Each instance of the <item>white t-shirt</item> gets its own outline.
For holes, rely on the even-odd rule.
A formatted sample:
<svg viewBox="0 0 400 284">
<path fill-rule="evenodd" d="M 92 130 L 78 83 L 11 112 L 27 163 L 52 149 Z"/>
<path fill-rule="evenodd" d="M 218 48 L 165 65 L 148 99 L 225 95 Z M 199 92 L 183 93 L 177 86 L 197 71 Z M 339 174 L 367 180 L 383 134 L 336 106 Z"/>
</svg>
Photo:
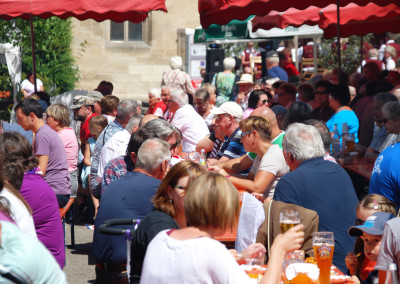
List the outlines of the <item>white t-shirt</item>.
<svg viewBox="0 0 400 284">
<path fill-rule="evenodd" d="M 19 199 L 6 188 L 4 186 L 1 192 L 0 191 L 0 196 L 5 197 L 9 201 L 12 218 L 15 222 L 21 231 L 22 232 L 34 239 L 38 238 L 37 237 L 34 224 L 33 218 L 30 214 L 28 210 L 21 200 Z"/>
<path fill-rule="evenodd" d="M 97 179 L 100 183 L 103 179 L 104 169 L 108 162 L 117 157 L 125 155 L 126 151 L 131 135 L 128 131 L 124 129 L 124 130 L 116 133 L 106 142 L 101 151 L 100 156 L 98 170 L 97 175 Z"/>
<path fill-rule="evenodd" d="M 187 240 L 176 240 L 167 235 L 168 230 L 160 232 L 151 242 L 147 249 L 143 266 L 140 283 L 150 283 L 154 284 L 175 283 L 185 284 L 200 283 L 229 284 L 233 283 L 244 284 L 253 282 L 239 266 L 233 257 L 223 244 L 215 240 L 205 237 Z"/>
<path fill-rule="evenodd" d="M 282 149 L 277 145 L 273 144 L 263 156 L 261 160 L 258 155 L 255 159 L 251 171 L 255 176 L 258 171 L 263 171 L 268 172 L 276 176 L 274 178 L 266 189 L 264 193 L 264 198 L 269 197 L 273 197 L 274 191 L 277 183 L 280 178 L 284 175 L 290 171 L 290 169 L 286 163 L 284 158 Z"/>
<path fill-rule="evenodd" d="M 29 96 L 34 93 L 34 85 L 27 79 L 25 79 L 21 84 L 21 89 L 23 89 L 27 91 L 28 95 Z M 37 91 L 41 91 L 40 90 L 43 85 L 42 81 L 40 79 L 36 79 L 37 85 Z"/>
<path fill-rule="evenodd" d="M 191 105 L 186 105 L 186 106 L 179 108 L 175 113 L 171 122 L 171 124 L 178 128 L 182 133 L 182 152 L 194 152 L 198 142 L 210 133 L 206 123 L 202 117 L 197 113 Z"/>
</svg>

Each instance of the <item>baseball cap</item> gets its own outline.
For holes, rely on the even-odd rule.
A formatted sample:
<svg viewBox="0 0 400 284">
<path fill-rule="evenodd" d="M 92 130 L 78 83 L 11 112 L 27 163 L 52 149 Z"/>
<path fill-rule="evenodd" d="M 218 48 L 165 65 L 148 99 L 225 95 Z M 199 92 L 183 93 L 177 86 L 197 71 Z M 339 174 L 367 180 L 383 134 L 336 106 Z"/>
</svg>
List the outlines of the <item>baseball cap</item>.
<svg viewBox="0 0 400 284">
<path fill-rule="evenodd" d="M 71 109 L 75 109 L 80 107 L 84 105 L 93 105 L 94 100 L 87 96 L 75 96 L 73 100 L 73 106 L 72 104 Z"/>
<path fill-rule="evenodd" d="M 368 217 L 364 224 L 359 226 L 353 226 L 349 228 L 348 233 L 351 236 L 361 236 L 364 232 L 371 235 L 383 235 L 384 227 L 386 222 L 395 217 L 392 214 L 384 212 L 376 212 L 374 213 Z"/>
<path fill-rule="evenodd" d="M 233 102 L 229 101 L 231 102 L 227 102 L 223 103 L 220 107 L 213 107 L 212 111 L 210 112 L 214 115 L 224 114 L 226 113 L 231 115 L 237 118 L 239 118 L 241 119 L 243 115 L 243 110 L 241 106 L 235 102 Z"/>
<path fill-rule="evenodd" d="M 101 101 L 104 96 L 98 91 L 95 90 L 88 92 L 86 96 L 87 96 L 93 100 L 93 102 L 100 101 Z"/>
</svg>

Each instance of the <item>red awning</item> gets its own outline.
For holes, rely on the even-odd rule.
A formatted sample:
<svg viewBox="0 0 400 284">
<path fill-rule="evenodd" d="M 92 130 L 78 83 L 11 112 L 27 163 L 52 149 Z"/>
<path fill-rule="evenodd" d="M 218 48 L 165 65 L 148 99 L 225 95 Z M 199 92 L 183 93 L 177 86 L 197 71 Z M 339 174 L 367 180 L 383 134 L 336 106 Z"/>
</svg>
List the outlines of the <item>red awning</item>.
<svg viewBox="0 0 400 284">
<path fill-rule="evenodd" d="M 365 6 L 359 6 L 352 3 L 344 7 L 340 7 L 340 16 L 341 36 L 346 37 L 353 35 L 364 35 L 368 33 L 381 33 L 389 31 L 394 32 L 400 32 L 400 7 L 395 4 L 391 4 L 381 7 L 371 2 Z M 260 29 L 270 29 L 274 27 L 283 28 L 290 26 L 298 27 L 304 24 L 313 25 L 317 25 L 324 30 L 324 38 L 330 38 L 337 35 L 337 5 L 330 5 L 324 8 L 320 8 L 312 6 L 304 10 L 300 10 L 291 8 L 284 12 L 279 12 L 273 11 L 263 17 L 257 16 L 252 19 L 253 27 L 253 31 Z"/>
<path fill-rule="evenodd" d="M 117 22 L 122 22 L 128 20 L 132 22 L 138 23 L 146 19 L 150 11 L 159 10 L 166 12 L 165 0 L 130 0 L 126 1 L 98 0 L 14 0 L 2 0 L 0 3 L 0 18 L 10 20 L 17 17 L 28 20 L 30 15 L 44 18 L 48 18 L 52 16 L 56 16 L 63 19 L 70 17 L 74 17 L 80 20 L 93 19 L 97 21 L 111 20 Z"/>
<path fill-rule="evenodd" d="M 200 20 L 203 28 L 207 28 L 211 24 L 223 25 L 234 19 L 241 20 L 245 20 L 251 15 L 263 16 L 274 10 L 277 11 L 285 11 L 292 8 L 303 10 L 311 6 L 325 7 L 331 4 L 336 4 L 337 0 L 199 0 L 199 6 Z M 345 6 L 350 3 L 354 3 L 360 5 L 366 5 L 366 4 L 374 1 L 370 0 L 341 0 L 340 6 Z M 393 0 L 380 0 L 376 3 L 381 6 L 387 5 L 393 3 Z"/>
</svg>

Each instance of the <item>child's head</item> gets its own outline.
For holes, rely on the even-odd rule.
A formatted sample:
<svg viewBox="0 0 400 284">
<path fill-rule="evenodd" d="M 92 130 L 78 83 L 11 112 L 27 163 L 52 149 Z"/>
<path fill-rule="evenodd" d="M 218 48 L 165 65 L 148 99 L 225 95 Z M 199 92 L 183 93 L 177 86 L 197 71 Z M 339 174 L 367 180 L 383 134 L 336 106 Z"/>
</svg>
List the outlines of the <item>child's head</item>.
<svg viewBox="0 0 400 284">
<path fill-rule="evenodd" d="M 359 226 L 354 226 L 350 227 L 348 233 L 352 236 L 360 236 L 364 243 L 364 253 L 367 258 L 372 261 L 376 261 L 377 259 L 381 243 L 381 239 L 383 234 L 384 228 L 386 222 L 394 217 L 392 214 L 384 212 L 375 212 L 367 218 L 364 224 Z"/>
<path fill-rule="evenodd" d="M 108 122 L 107 118 L 102 115 L 98 115 L 92 117 L 89 122 L 89 128 L 90 134 L 94 136 L 97 139 L 103 130 L 108 124 Z"/>
<path fill-rule="evenodd" d="M 362 225 L 370 215 L 374 213 L 379 211 L 388 213 L 396 215 L 396 205 L 391 201 L 387 198 L 381 195 L 377 194 L 370 194 L 363 198 L 360 202 L 357 208 L 357 216 L 356 225 Z"/>
</svg>

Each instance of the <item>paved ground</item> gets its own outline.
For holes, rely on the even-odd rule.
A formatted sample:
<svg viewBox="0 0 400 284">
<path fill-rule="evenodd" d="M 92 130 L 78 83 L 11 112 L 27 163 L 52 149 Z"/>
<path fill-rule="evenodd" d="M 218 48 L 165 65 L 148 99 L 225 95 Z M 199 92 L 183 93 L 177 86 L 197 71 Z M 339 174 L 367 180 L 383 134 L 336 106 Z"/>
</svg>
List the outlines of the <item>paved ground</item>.
<svg viewBox="0 0 400 284">
<path fill-rule="evenodd" d="M 93 235 L 93 230 L 89 230 L 84 224 L 75 225 L 75 248 L 70 248 L 71 240 L 70 225 L 66 224 L 66 267 L 63 269 L 67 277 L 68 283 L 72 284 L 89 283 L 95 283 L 95 270 L 94 266 L 95 262 L 91 254 L 91 247 Z"/>
</svg>

